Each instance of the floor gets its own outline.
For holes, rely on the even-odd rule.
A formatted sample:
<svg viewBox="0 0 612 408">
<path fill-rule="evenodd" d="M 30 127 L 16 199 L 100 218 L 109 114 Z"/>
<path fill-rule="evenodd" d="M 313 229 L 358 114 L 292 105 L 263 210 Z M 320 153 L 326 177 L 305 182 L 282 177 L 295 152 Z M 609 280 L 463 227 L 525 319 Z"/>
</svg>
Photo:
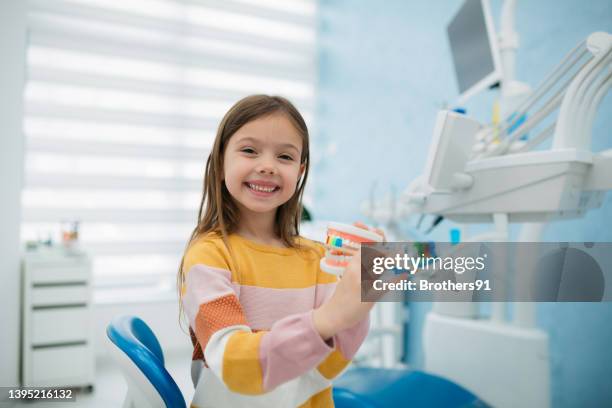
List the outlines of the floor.
<svg viewBox="0 0 612 408">
<path fill-rule="evenodd" d="M 97 363 L 96 370 L 96 377 L 94 389 L 92 393 L 78 391 L 75 395 L 76 401 L 65 402 L 65 403 L 53 401 L 22 402 L 13 406 L 15 407 L 23 407 L 40 408 L 44 407 L 55 408 L 102 408 L 121 407 L 127 390 L 127 386 L 123 377 L 118 368 L 110 360 Z M 191 351 L 171 354 L 166 355 L 166 368 L 175 380 L 180 388 L 187 403 L 191 400 L 193 393 L 193 387 L 190 377 L 190 367 Z"/>
</svg>

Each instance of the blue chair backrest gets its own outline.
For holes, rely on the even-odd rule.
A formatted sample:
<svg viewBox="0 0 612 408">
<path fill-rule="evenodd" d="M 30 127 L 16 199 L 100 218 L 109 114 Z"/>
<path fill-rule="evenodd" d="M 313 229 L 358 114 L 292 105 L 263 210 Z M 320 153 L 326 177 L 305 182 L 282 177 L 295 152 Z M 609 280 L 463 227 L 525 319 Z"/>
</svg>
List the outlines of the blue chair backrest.
<svg viewBox="0 0 612 408">
<path fill-rule="evenodd" d="M 127 355 L 150 382 L 157 391 L 168 408 L 185 408 L 186 406 L 184 398 L 179 388 L 164 366 L 164 358 L 162 349 L 155 335 L 146 323 L 138 317 L 132 316 L 122 316 L 114 319 L 107 327 L 107 335 L 114 344 Z"/>
</svg>

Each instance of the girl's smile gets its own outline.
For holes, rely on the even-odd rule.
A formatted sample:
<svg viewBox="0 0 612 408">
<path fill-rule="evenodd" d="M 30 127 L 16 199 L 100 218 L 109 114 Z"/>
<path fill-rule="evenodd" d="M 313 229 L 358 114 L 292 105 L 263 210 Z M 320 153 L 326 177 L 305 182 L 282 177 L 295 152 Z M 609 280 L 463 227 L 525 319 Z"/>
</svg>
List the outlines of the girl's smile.
<svg viewBox="0 0 612 408">
<path fill-rule="evenodd" d="M 280 186 L 279 186 L 274 183 L 267 182 L 262 180 L 256 180 L 254 181 L 246 182 L 244 183 L 255 196 L 260 197 L 268 197 L 272 195 L 280 190 Z"/>
</svg>

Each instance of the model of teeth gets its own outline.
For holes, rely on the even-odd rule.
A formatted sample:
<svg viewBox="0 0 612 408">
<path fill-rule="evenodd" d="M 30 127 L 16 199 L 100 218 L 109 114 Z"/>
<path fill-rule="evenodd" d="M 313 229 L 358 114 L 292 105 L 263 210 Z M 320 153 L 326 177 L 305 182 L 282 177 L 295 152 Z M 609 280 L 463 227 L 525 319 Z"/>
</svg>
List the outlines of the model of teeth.
<svg viewBox="0 0 612 408">
<path fill-rule="evenodd" d="M 358 249 L 361 243 L 368 242 L 383 242 L 383 237 L 377 233 L 351 225 L 339 223 L 329 223 L 327 231 L 326 245 L 329 247 L 320 262 L 320 266 L 323 271 L 331 274 L 342 275 L 351 257 L 353 252 L 347 251 L 347 248 L 353 249 Z"/>
</svg>

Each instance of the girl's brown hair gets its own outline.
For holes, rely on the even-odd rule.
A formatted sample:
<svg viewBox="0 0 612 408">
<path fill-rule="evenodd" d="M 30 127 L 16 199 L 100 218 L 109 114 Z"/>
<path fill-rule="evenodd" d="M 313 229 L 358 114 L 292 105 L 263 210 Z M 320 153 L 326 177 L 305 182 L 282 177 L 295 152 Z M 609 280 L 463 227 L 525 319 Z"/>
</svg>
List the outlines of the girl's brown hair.
<svg viewBox="0 0 612 408">
<path fill-rule="evenodd" d="M 274 228 L 276 234 L 286 246 L 294 248 L 300 247 L 294 238 L 299 235 L 299 223 L 302 211 L 302 198 L 305 184 L 307 179 L 309 166 L 309 138 L 307 126 L 302 116 L 290 101 L 280 96 L 258 95 L 252 95 L 242 99 L 232 106 L 223 118 L 219 126 L 213 146 L 206 163 L 203 186 L 203 192 L 198 214 L 197 224 L 187 244 L 186 250 L 198 238 L 210 232 L 220 235 L 229 250 L 228 236 L 237 229 L 239 221 L 239 214 L 238 207 L 228 191 L 222 178 L 224 165 L 224 152 L 230 138 L 246 123 L 271 114 L 280 113 L 286 115 L 302 138 L 302 151 L 300 161 L 304 166 L 304 170 L 295 192 L 291 198 L 277 209 Z M 178 271 L 177 283 L 180 299 L 185 278 L 183 268 L 184 256 Z"/>
</svg>

